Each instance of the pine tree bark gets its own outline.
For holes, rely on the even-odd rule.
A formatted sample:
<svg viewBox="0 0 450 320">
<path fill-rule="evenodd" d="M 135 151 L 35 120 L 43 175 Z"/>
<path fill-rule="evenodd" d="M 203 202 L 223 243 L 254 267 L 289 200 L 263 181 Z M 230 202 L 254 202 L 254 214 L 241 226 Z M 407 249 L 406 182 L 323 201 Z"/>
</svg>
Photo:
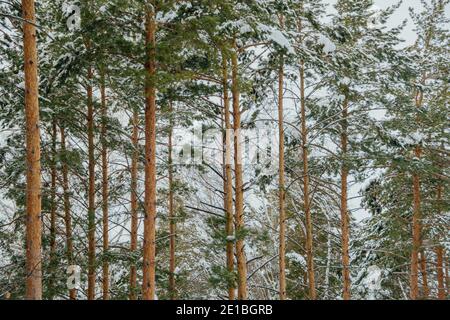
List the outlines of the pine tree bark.
<svg viewBox="0 0 450 320">
<path fill-rule="evenodd" d="M 236 195 L 235 206 L 235 211 L 236 245 L 238 280 L 238 300 L 246 300 L 248 295 L 247 288 L 247 269 L 244 242 L 244 234 L 243 185 L 242 152 L 241 137 L 241 121 L 240 98 L 238 67 L 238 50 L 234 39 L 232 57 L 232 84 L 233 106 L 234 147 L 235 183 L 235 191 Z"/>
<path fill-rule="evenodd" d="M 57 206 L 56 199 L 57 201 L 56 193 L 57 167 L 56 169 L 57 137 L 57 126 L 55 118 L 52 122 L 52 136 L 51 155 L 50 173 L 51 177 L 50 198 L 51 207 L 50 208 L 50 254 L 49 258 L 50 262 L 50 269 L 49 271 L 50 275 L 48 287 L 49 296 L 49 300 L 53 300 L 55 292 L 55 271 L 57 262 L 56 257 L 56 214 Z"/>
<path fill-rule="evenodd" d="M 92 82 L 93 74 L 92 68 L 88 67 L 87 86 L 87 102 L 88 112 L 87 116 L 88 142 L 88 166 L 89 176 L 88 199 L 88 300 L 94 300 L 95 296 L 96 250 L 95 227 L 96 222 L 95 211 L 95 156 L 94 133 L 94 115 L 93 92 Z"/>
<path fill-rule="evenodd" d="M 37 38 L 35 24 L 36 21 L 34 0 L 22 0 L 22 17 L 25 21 L 23 25 L 23 40 L 25 84 L 25 111 L 26 133 L 26 247 L 26 290 L 25 297 L 29 300 L 42 300 L 42 278 L 41 245 L 42 228 L 41 215 L 41 175 L 40 152 L 39 106 L 38 60 L 37 49 Z"/>
<path fill-rule="evenodd" d="M 172 119 L 173 113 L 172 105 L 170 102 L 170 124 L 168 142 L 168 167 L 169 189 L 169 206 L 168 204 L 169 212 L 169 232 L 170 236 L 169 243 L 169 288 L 170 296 L 171 300 L 175 300 L 177 295 L 176 294 L 176 284 L 175 279 L 176 259 L 175 255 L 176 245 L 176 218 L 174 208 L 174 193 L 173 170 L 173 160 L 172 156 L 173 146 L 173 123 Z"/>
<path fill-rule="evenodd" d="M 224 52 L 222 52 L 222 77 L 224 112 L 225 130 L 226 128 L 224 146 L 225 144 L 224 165 L 224 189 L 225 201 L 224 201 L 226 213 L 226 231 L 227 239 L 226 252 L 227 270 L 230 274 L 234 274 L 234 240 L 233 201 L 232 159 L 231 155 L 232 149 L 232 137 L 231 133 L 233 129 L 230 117 L 230 103 L 228 85 L 228 62 Z M 228 284 L 228 299 L 233 301 L 235 298 L 235 288 L 234 281 L 230 281 Z"/>
<path fill-rule="evenodd" d="M 413 208 L 412 231 L 412 235 L 413 241 L 412 245 L 411 260 L 410 297 L 413 301 L 419 298 L 418 276 L 419 270 L 419 254 L 422 242 L 421 231 L 421 203 L 420 180 L 418 173 L 413 173 Z M 416 108 L 420 108 L 422 106 L 423 98 L 423 91 L 417 92 L 415 99 Z M 417 159 L 420 159 L 422 154 L 422 149 L 420 145 L 417 145 L 414 152 Z M 424 85 L 424 80 L 422 82 Z"/>
<path fill-rule="evenodd" d="M 436 257 L 437 257 L 436 262 L 438 290 L 438 300 L 446 300 L 446 293 L 444 277 L 444 250 L 443 246 L 439 243 L 435 249 Z M 442 196 L 443 186 L 440 182 L 437 187 L 437 197 L 438 215 L 442 215 L 441 203 L 442 205 Z"/>
<path fill-rule="evenodd" d="M 138 173 L 139 151 L 138 139 L 139 137 L 139 115 L 137 110 L 134 110 L 132 122 L 133 126 L 132 137 L 133 152 L 132 156 L 131 173 L 131 193 L 130 197 L 131 209 L 131 237 L 130 250 L 133 257 L 133 262 L 130 268 L 130 300 L 137 300 L 137 269 L 134 260 L 135 255 L 137 250 L 138 232 L 138 212 L 137 185 Z"/>
<path fill-rule="evenodd" d="M 343 157 L 344 157 L 341 169 L 341 218 L 342 250 L 343 280 L 344 280 L 343 297 L 344 300 L 350 300 L 351 296 L 351 288 L 349 264 L 350 264 L 349 251 L 349 231 L 348 200 L 348 169 L 345 157 L 347 156 L 348 148 L 348 112 L 349 102 L 347 94 L 343 105 L 342 116 L 341 148 Z"/>
<path fill-rule="evenodd" d="M 420 237 L 420 227 L 419 223 L 420 219 L 420 183 L 418 175 L 414 175 L 413 180 L 413 199 L 414 203 L 412 228 L 413 232 L 413 246 L 411 256 L 411 299 L 416 300 L 419 296 L 419 263 Z M 421 153 L 416 148 L 416 155 Z"/>
<path fill-rule="evenodd" d="M 445 280 L 447 292 L 447 295 L 450 295 L 450 274 L 449 267 L 450 269 L 449 259 L 444 259 L 445 262 L 446 260 L 445 267 Z M 446 257 L 445 252 L 444 250 L 444 257 Z"/>
<path fill-rule="evenodd" d="M 279 274 L 279 294 L 280 300 L 286 300 L 287 296 L 286 289 L 286 223 L 285 200 L 285 179 L 284 140 L 285 136 L 284 129 L 284 112 L 283 108 L 284 88 L 284 64 L 281 57 L 281 61 L 278 73 L 278 116 L 279 138 Z"/>
<path fill-rule="evenodd" d="M 60 127 L 61 149 L 63 155 L 62 168 L 62 186 L 63 190 L 64 212 L 64 218 L 66 237 L 66 249 L 68 265 L 70 266 L 74 265 L 73 252 L 72 225 L 72 221 L 70 203 L 69 175 L 69 170 L 68 168 L 67 159 L 66 138 L 65 129 L 62 124 Z M 76 289 L 69 289 L 69 300 L 76 300 Z"/>
<path fill-rule="evenodd" d="M 446 291 L 444 281 L 444 265 L 443 261 L 444 255 L 444 250 L 442 246 L 438 246 L 435 250 L 436 251 L 437 261 L 436 268 L 437 273 L 438 291 L 438 299 L 441 300 L 445 300 L 446 298 Z"/>
<path fill-rule="evenodd" d="M 156 242 L 155 243 L 156 223 L 156 90 L 155 86 L 156 64 L 156 40 L 155 36 L 156 32 L 156 25 L 154 9 L 148 9 L 146 17 L 146 35 L 147 61 L 145 66 L 146 72 L 145 95 L 146 106 L 145 111 L 145 210 L 144 214 L 143 275 L 143 300 L 155 300 L 155 264 Z"/>
<path fill-rule="evenodd" d="M 421 203 L 420 196 L 420 182 L 418 174 L 414 174 L 413 179 L 413 219 L 412 223 L 413 241 L 413 245 L 411 257 L 411 282 L 410 287 L 411 293 L 411 299 L 414 300 L 418 299 L 419 295 L 418 281 L 419 255 L 421 241 L 420 218 L 421 220 L 420 203 Z M 421 149 L 417 147 L 415 152 L 417 157 L 420 157 L 421 153 Z"/>
<path fill-rule="evenodd" d="M 422 296 L 424 299 L 428 299 L 429 297 L 430 292 L 428 284 L 427 265 L 426 261 L 426 257 L 424 249 L 422 249 L 420 253 L 420 269 L 422 277 Z"/>
<path fill-rule="evenodd" d="M 106 97 L 105 78 L 103 71 L 102 70 L 100 87 L 101 101 L 102 124 L 101 129 L 101 141 L 102 181 L 102 215 L 103 237 L 103 252 L 102 279 L 103 300 L 109 300 L 109 264 L 108 260 L 109 240 L 109 204 L 108 199 L 109 195 L 108 148 L 106 139 L 107 131 L 107 112 L 108 114 Z"/>
<path fill-rule="evenodd" d="M 300 85 L 301 107 L 301 121 L 302 143 L 303 180 L 304 199 L 304 203 L 306 235 L 307 272 L 308 276 L 308 284 L 309 296 L 311 300 L 316 300 L 316 294 L 314 264 L 313 239 L 313 230 L 311 213 L 310 202 L 311 197 L 309 191 L 310 183 L 309 168 L 308 145 L 308 135 L 306 119 L 306 106 L 305 83 L 305 66 L 304 61 L 301 61 L 300 70 Z"/>
</svg>

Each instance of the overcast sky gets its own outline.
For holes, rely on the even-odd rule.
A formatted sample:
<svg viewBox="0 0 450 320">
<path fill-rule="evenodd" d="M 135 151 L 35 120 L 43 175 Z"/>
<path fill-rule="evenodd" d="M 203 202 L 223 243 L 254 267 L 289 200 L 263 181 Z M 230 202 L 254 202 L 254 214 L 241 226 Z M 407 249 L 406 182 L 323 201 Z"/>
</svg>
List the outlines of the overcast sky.
<svg viewBox="0 0 450 320">
<path fill-rule="evenodd" d="M 400 24 L 403 20 L 408 19 L 409 23 L 405 29 L 403 34 L 403 38 L 407 41 L 406 45 L 414 43 L 416 36 L 415 32 L 413 30 L 413 26 L 409 17 L 409 7 L 413 7 L 418 9 L 422 9 L 421 0 L 403 0 L 403 4 L 396 12 L 389 23 L 390 26 L 396 26 Z M 381 8 L 385 8 L 394 4 L 398 2 L 395 0 L 374 0 L 375 5 Z M 332 5 L 336 3 L 336 0 L 325 0 L 325 2 Z M 448 15 L 450 18 L 450 4 L 446 8 L 447 17 Z"/>
</svg>

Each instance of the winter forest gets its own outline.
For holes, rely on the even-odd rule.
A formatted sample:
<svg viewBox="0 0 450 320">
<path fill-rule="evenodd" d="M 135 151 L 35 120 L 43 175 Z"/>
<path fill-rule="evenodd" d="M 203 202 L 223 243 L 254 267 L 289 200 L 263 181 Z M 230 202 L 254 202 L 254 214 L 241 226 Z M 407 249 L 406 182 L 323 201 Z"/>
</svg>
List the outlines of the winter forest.
<svg viewBox="0 0 450 320">
<path fill-rule="evenodd" d="M 450 0 L 34 0 L 0 0 L 0 300 L 442 300 L 450 298 L 449 106 L 450 28 Z"/>
</svg>

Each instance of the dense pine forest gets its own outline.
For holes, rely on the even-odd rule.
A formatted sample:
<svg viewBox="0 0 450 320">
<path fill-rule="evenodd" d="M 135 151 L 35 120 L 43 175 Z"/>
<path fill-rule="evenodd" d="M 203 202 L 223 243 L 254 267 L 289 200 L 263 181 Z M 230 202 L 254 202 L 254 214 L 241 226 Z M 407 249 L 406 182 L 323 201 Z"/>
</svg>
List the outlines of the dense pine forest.
<svg viewBox="0 0 450 320">
<path fill-rule="evenodd" d="M 72 0 L 1 0 L 0 5 L 0 300 L 373 300 L 447 300 L 450 296 L 449 106 L 450 28 L 450 0 Z"/>
</svg>

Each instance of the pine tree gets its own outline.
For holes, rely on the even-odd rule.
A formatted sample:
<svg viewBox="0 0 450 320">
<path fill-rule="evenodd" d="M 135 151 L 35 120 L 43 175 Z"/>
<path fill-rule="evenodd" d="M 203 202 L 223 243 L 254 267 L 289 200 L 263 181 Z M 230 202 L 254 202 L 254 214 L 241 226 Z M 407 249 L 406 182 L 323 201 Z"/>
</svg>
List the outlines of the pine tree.
<svg viewBox="0 0 450 320">
<path fill-rule="evenodd" d="M 24 20 L 23 29 L 24 36 L 23 40 L 24 44 L 25 92 L 26 124 L 27 170 L 27 239 L 26 298 L 32 300 L 38 300 L 42 299 L 42 282 L 41 239 L 41 184 L 39 114 L 39 98 L 37 42 L 37 37 L 35 24 L 36 20 L 35 15 L 35 5 L 33 0 L 24 0 L 22 3 L 22 16 Z"/>
</svg>

